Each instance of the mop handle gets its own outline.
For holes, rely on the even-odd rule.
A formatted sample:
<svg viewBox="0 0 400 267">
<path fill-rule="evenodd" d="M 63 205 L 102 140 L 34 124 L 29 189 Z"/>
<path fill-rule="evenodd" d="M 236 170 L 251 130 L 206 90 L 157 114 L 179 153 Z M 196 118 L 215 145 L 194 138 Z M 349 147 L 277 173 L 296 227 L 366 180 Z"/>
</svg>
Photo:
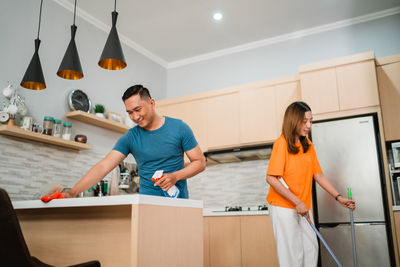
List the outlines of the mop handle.
<svg viewBox="0 0 400 267">
<path fill-rule="evenodd" d="M 309 223 L 312 228 L 320 240 L 324 245 L 336 263 L 339 267 L 343 267 L 342 266 L 337 258 L 333 252 L 329 247 L 328 245 L 319 232 L 316 228 L 314 224 L 310 221 L 307 219 L 307 215 L 304 215 L 304 217 Z"/>
<path fill-rule="evenodd" d="M 355 234 L 354 222 L 353 211 L 352 209 L 349 209 L 350 216 L 351 228 L 352 241 L 353 253 L 353 263 L 354 267 L 356 267 L 358 266 L 357 259 L 356 247 Z M 351 188 L 348 188 L 348 199 L 352 199 L 352 195 Z"/>
</svg>

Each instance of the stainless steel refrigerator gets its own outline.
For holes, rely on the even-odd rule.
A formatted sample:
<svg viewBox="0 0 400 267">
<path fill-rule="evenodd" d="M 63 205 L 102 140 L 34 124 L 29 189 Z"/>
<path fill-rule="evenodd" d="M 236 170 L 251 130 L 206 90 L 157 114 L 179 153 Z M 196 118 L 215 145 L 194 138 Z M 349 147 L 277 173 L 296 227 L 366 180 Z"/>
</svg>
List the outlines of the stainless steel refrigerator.
<svg viewBox="0 0 400 267">
<path fill-rule="evenodd" d="M 356 201 L 356 209 L 354 213 L 355 232 L 358 266 L 367 267 L 381 267 L 393 265 L 393 251 L 389 250 L 393 241 L 390 232 L 390 225 L 388 217 L 387 198 L 384 179 L 378 128 L 375 114 L 366 116 L 346 118 L 338 120 L 315 122 L 312 127 L 311 137 L 323 172 L 336 189 L 345 197 L 348 187 L 352 188 L 353 197 Z M 315 182 L 313 192 L 313 203 L 315 220 L 320 232 L 343 266 L 353 266 L 353 256 L 349 210 L 344 208 Z M 337 266 L 324 246 L 320 243 L 320 264 L 324 267 Z"/>
</svg>

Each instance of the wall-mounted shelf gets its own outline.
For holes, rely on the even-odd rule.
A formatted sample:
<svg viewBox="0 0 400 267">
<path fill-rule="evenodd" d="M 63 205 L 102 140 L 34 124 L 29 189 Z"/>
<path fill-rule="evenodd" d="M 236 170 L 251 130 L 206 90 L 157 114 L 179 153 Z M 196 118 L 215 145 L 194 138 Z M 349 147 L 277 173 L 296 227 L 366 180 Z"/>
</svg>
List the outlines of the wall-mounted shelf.
<svg viewBox="0 0 400 267">
<path fill-rule="evenodd" d="M 114 131 L 121 133 L 126 133 L 130 128 L 124 124 L 107 119 L 98 117 L 96 115 L 85 112 L 78 110 L 77 111 L 73 111 L 66 113 L 66 117 L 94 125 Z"/>
<path fill-rule="evenodd" d="M 68 148 L 78 150 L 87 150 L 92 148 L 91 145 L 86 144 L 60 138 L 61 137 L 56 137 L 24 130 L 20 128 L 15 126 L 1 125 L 0 128 L 0 134 L 22 138 L 40 142 L 54 145 Z"/>
</svg>

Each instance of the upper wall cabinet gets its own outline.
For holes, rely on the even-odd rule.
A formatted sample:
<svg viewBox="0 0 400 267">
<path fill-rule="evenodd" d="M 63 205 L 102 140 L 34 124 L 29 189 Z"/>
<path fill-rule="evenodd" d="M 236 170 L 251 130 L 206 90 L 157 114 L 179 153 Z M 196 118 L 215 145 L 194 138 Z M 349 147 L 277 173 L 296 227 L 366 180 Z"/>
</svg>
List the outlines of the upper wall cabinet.
<svg viewBox="0 0 400 267">
<path fill-rule="evenodd" d="M 313 64 L 305 65 L 300 67 L 301 92 L 303 101 L 309 104 L 315 114 L 327 113 L 346 110 L 375 106 L 379 106 L 379 100 L 373 51 L 360 54 Z"/>
<path fill-rule="evenodd" d="M 241 143 L 250 143 L 265 140 L 273 140 L 277 135 L 277 120 L 275 96 L 275 88 L 272 86 L 258 88 L 240 91 L 240 139 Z"/>
<path fill-rule="evenodd" d="M 182 119 L 189 124 L 194 132 L 197 139 L 203 151 L 207 151 L 240 146 L 253 145 L 271 143 L 280 135 L 283 117 L 286 109 L 289 104 L 300 99 L 299 75 L 292 75 L 271 80 L 263 81 L 239 86 L 171 99 L 164 100 L 157 102 L 157 110 L 160 114 Z"/>
<path fill-rule="evenodd" d="M 367 61 L 336 67 L 337 80 L 340 110 L 345 110 L 379 105 L 379 100 L 375 64 L 374 59 L 372 59 Z"/>
<path fill-rule="evenodd" d="M 377 74 L 381 104 L 384 132 L 386 141 L 400 140 L 400 121 L 399 117 L 400 111 L 400 54 L 396 55 L 377 59 Z"/>
<path fill-rule="evenodd" d="M 233 146 L 240 143 L 239 134 L 239 93 L 234 91 L 221 95 L 219 95 L 208 98 L 206 102 L 207 106 L 205 113 L 207 114 L 207 127 L 206 125 L 207 145 L 209 150 Z"/>
<path fill-rule="evenodd" d="M 185 102 L 174 103 L 164 102 L 157 103 L 156 108 L 157 112 L 161 115 L 167 116 L 180 119 L 187 123 L 191 128 L 202 150 L 204 151 L 207 149 L 206 140 L 206 114 L 205 112 L 206 108 L 206 104 L 204 100 L 200 99 L 201 100 L 192 100 Z"/>
<path fill-rule="evenodd" d="M 300 89 L 298 85 L 298 76 L 291 76 L 289 77 L 281 78 L 274 81 L 270 81 L 258 88 L 240 90 L 240 144 L 250 144 L 272 142 L 280 135 L 284 113 L 288 105 L 293 102 L 300 100 Z"/>
<path fill-rule="evenodd" d="M 313 113 L 317 114 L 322 113 L 333 112 L 339 110 L 339 102 L 336 79 L 336 72 L 334 67 L 330 69 L 326 69 L 303 73 L 301 75 L 301 90 L 302 100 L 306 102 L 312 109 Z"/>
</svg>

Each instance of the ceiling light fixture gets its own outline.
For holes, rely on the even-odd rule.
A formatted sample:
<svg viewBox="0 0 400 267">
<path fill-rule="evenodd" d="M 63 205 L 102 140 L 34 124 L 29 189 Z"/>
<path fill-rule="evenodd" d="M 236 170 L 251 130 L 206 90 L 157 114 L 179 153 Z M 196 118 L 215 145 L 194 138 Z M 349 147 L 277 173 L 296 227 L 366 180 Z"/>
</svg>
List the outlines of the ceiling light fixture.
<svg viewBox="0 0 400 267">
<path fill-rule="evenodd" d="M 218 21 L 222 20 L 223 16 L 223 14 L 219 12 L 217 12 L 213 14 L 213 19 L 217 21 Z"/>
<path fill-rule="evenodd" d="M 38 52 L 41 40 L 39 38 L 41 20 L 42 6 L 43 0 L 41 0 L 39 18 L 38 32 L 37 37 L 35 40 L 35 51 L 33 56 L 20 84 L 23 87 L 27 89 L 36 90 L 42 90 L 46 88 L 46 86 L 41 65 L 39 56 Z"/>
<path fill-rule="evenodd" d="M 71 25 L 71 39 L 68 46 L 64 56 L 57 73 L 58 76 L 65 79 L 74 80 L 80 79 L 84 76 L 81 65 L 78 52 L 75 41 L 75 36 L 77 28 L 75 24 L 76 12 L 76 4 L 77 0 L 75 0 L 74 8 L 74 12 L 73 25 Z"/>
<path fill-rule="evenodd" d="M 105 69 L 112 70 L 119 70 L 123 69 L 127 66 L 122 49 L 118 34 L 116 27 L 118 12 L 116 12 L 116 0 L 115 1 L 114 6 L 114 10 L 112 13 L 112 26 L 104 48 L 102 54 L 98 63 L 99 66 Z"/>
</svg>

